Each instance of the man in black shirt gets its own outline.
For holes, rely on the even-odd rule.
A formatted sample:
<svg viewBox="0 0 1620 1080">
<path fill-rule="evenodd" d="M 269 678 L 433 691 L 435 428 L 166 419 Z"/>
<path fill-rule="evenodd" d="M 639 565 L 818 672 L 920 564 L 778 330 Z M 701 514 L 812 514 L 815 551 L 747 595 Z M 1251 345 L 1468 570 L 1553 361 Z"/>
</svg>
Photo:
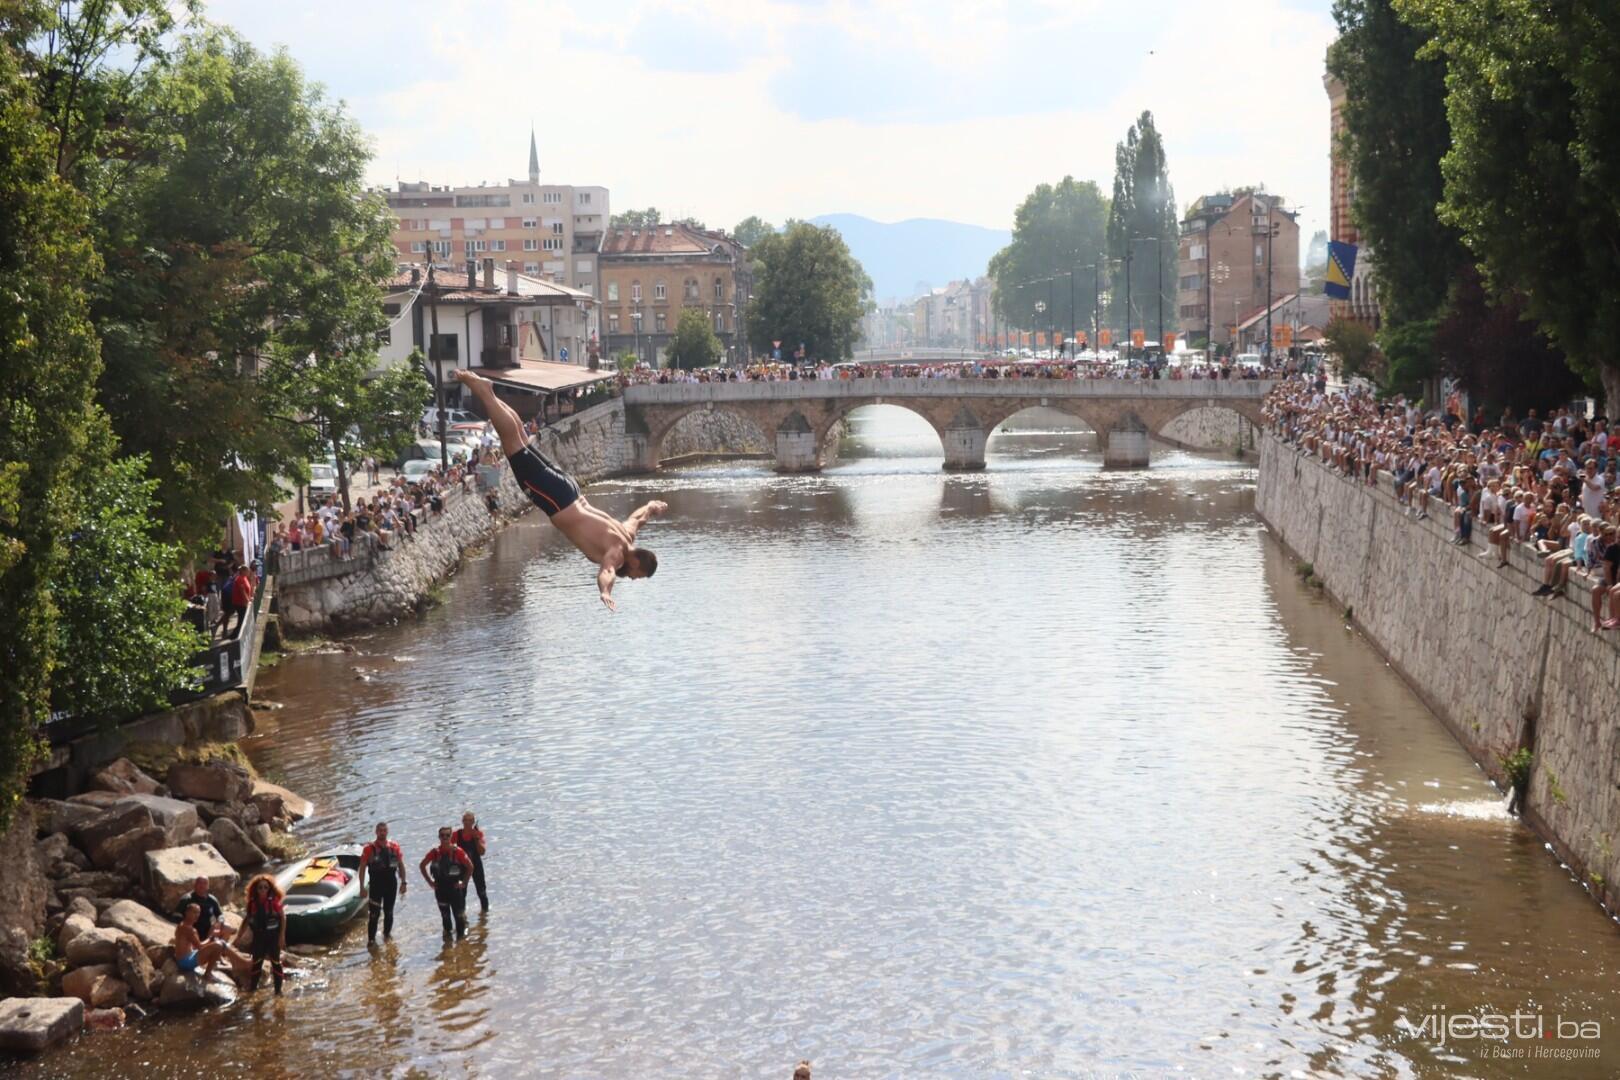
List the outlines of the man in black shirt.
<svg viewBox="0 0 1620 1080">
<path fill-rule="evenodd" d="M 195 903 L 199 909 L 199 915 L 195 927 L 199 939 L 205 944 L 210 940 L 216 926 L 222 915 L 222 909 L 218 901 L 210 893 L 210 883 L 207 877 L 199 877 L 195 879 L 192 893 L 181 899 L 176 909 L 176 917 L 183 920 L 187 906 Z"/>
</svg>

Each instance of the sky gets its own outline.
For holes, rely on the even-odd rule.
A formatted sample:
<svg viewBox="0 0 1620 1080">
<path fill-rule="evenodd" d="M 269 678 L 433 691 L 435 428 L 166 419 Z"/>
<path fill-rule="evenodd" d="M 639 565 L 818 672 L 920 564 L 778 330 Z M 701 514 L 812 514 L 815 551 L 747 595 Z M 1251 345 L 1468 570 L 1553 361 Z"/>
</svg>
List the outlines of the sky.
<svg viewBox="0 0 1620 1080">
<path fill-rule="evenodd" d="M 265 48 L 282 46 L 358 119 L 375 143 L 374 182 L 492 183 L 526 175 L 530 126 L 537 134 L 543 181 L 607 186 L 615 211 L 655 205 L 666 214 L 727 228 L 752 213 L 774 222 L 845 211 L 884 221 L 931 217 L 1009 229 L 1017 206 L 1036 184 L 1072 175 L 1111 188 L 1115 146 L 1141 111 L 1152 110 L 1165 143 L 1179 209 L 1201 193 L 1260 183 L 1298 208 L 1305 237 L 1329 221 L 1329 107 L 1322 83 L 1324 51 L 1334 36 L 1329 0 L 867 0 L 704 0 L 623 0 L 612 5 L 544 0 L 208 0 L 205 14 Z"/>
</svg>

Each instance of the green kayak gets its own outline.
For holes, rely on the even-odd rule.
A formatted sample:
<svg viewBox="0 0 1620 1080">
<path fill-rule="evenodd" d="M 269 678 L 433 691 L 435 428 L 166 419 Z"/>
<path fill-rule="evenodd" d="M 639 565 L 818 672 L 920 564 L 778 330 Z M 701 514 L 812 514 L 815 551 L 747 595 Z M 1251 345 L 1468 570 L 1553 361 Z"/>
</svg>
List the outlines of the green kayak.
<svg viewBox="0 0 1620 1080">
<path fill-rule="evenodd" d="M 351 844 L 332 847 L 286 867 L 276 875 L 277 884 L 285 894 L 284 906 L 288 942 L 307 942 L 331 936 L 359 912 L 364 905 L 359 886 L 360 846 Z"/>
</svg>

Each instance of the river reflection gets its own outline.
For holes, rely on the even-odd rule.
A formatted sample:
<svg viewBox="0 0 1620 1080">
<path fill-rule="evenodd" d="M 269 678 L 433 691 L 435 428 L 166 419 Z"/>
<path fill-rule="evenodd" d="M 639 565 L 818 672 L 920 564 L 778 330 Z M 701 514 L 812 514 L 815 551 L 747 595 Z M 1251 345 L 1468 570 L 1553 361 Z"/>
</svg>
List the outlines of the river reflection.
<svg viewBox="0 0 1620 1080">
<path fill-rule="evenodd" d="M 1254 518 L 1251 469 L 1168 452 L 1146 473 L 1104 473 L 1089 434 L 997 435 L 984 474 L 944 475 L 932 432 L 859 416 L 841 464 L 818 476 L 780 477 L 747 462 L 594 486 L 592 499 L 619 512 L 650 496 L 672 506 L 645 534 L 662 559 L 656 579 L 622 584 L 618 616 L 596 602 L 589 566 L 532 517 L 505 531 L 452 581 L 445 604 L 419 621 L 361 636 L 357 653 L 300 657 L 262 675 L 261 695 L 284 702 L 250 743 L 261 769 L 319 803 L 305 830 L 314 843 L 360 837 L 385 818 L 413 864 L 466 808 L 488 829 L 492 911 L 446 949 L 430 893 L 415 888 L 399 908 L 394 943 L 368 953 L 361 924 L 316 954 L 288 997 L 79 1042 L 22 1070 L 40 1076 L 285 1074 L 786 1077 L 800 1057 L 814 1060 L 818 1077 L 1161 1076 L 1610 1076 L 1620 1072 L 1616 930 L 1518 824 L 1452 739 L 1327 603 L 1302 585 Z M 1514 1060 L 1412 1034 L 1428 1013 L 1518 1009 L 1603 1022 L 1599 1061 Z"/>
</svg>

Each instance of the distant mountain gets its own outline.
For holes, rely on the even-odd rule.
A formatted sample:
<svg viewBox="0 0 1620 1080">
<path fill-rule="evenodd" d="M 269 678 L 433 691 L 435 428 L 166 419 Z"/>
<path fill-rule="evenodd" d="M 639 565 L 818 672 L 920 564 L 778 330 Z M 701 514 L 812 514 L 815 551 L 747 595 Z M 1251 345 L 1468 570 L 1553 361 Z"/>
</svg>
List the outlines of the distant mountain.
<svg viewBox="0 0 1620 1080">
<path fill-rule="evenodd" d="M 831 225 L 839 230 L 851 250 L 873 280 L 879 300 L 911 297 L 931 286 L 941 286 L 952 280 L 975 278 L 985 273 L 989 259 L 1010 241 L 1010 231 L 934 219 L 911 219 L 895 223 L 882 223 L 855 214 L 829 214 L 810 219 L 815 225 Z"/>
</svg>

